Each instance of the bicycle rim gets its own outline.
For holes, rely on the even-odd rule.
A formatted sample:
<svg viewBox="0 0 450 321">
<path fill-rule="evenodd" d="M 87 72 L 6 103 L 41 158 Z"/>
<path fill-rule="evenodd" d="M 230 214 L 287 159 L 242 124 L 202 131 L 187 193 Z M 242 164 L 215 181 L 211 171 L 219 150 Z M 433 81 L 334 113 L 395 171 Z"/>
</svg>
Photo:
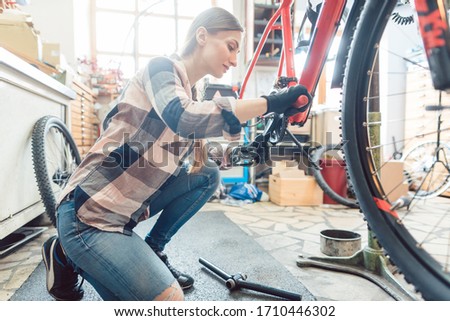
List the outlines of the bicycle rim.
<svg viewBox="0 0 450 321">
<path fill-rule="evenodd" d="M 415 191 L 409 191 L 405 186 L 402 163 L 393 162 L 394 147 L 404 151 L 408 150 L 408 145 L 416 143 L 422 136 L 417 126 L 410 131 L 404 126 L 413 115 L 407 112 L 413 103 L 421 102 L 424 112 L 426 104 L 437 105 L 436 97 L 420 101 L 424 97 L 417 95 L 412 101 L 408 99 L 415 93 L 395 86 L 408 81 L 408 72 L 417 68 L 429 75 L 423 57 L 418 50 L 421 46 L 421 38 L 409 36 L 417 26 L 396 23 L 390 18 L 401 10 L 400 15 L 406 17 L 408 8 L 396 7 L 397 1 L 376 1 L 368 0 L 364 9 L 354 37 L 345 73 L 343 93 L 343 138 L 347 167 L 360 207 L 377 239 L 388 254 L 390 259 L 397 265 L 407 281 L 411 282 L 426 300 L 450 300 L 450 199 L 441 196 L 426 200 L 414 197 Z M 390 209 L 402 198 L 411 202 L 408 206 L 397 209 Z M 422 121 L 424 126 L 427 117 L 419 116 L 417 121 Z"/>
<path fill-rule="evenodd" d="M 46 212 L 54 226 L 56 226 L 56 200 L 63 189 L 66 185 L 69 178 L 81 161 L 77 147 L 73 139 L 65 125 L 59 118 L 52 116 L 45 116 L 37 121 L 33 129 L 32 138 L 32 153 L 35 175 L 38 187 Z"/>
</svg>

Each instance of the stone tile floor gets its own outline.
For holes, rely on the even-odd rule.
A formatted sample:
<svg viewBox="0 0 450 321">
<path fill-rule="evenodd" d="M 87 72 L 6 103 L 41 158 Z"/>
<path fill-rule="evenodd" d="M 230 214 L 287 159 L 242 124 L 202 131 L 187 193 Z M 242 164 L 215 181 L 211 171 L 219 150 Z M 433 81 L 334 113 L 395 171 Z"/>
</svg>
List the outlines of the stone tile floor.
<svg viewBox="0 0 450 321">
<path fill-rule="evenodd" d="M 390 301 L 395 300 L 379 287 L 366 279 L 355 275 L 312 267 L 298 267 L 296 262 L 300 254 L 305 257 L 316 256 L 324 256 L 320 250 L 320 231 L 331 228 L 349 230 L 359 233 L 362 238 L 362 247 L 366 246 L 368 237 L 366 224 L 358 210 L 348 208 L 338 205 L 324 205 L 313 207 L 282 207 L 269 202 L 259 202 L 237 207 L 212 202 L 206 204 L 202 211 L 220 210 L 252 237 L 267 251 L 282 264 L 320 300 L 357 301 Z M 51 235 L 55 234 L 55 229 L 51 227 L 34 239 L 22 246 L 16 251 L 0 259 L 0 301 L 9 300 L 16 290 L 20 288 L 41 261 L 41 244 Z M 411 291 L 411 287 L 404 282 L 399 275 L 398 280 L 406 290 Z"/>
</svg>

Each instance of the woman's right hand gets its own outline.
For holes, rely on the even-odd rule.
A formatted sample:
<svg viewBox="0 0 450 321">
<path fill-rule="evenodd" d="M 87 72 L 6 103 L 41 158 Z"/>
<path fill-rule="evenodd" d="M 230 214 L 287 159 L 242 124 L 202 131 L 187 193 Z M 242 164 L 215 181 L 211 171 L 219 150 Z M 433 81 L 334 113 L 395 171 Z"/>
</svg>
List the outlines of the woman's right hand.
<svg viewBox="0 0 450 321">
<path fill-rule="evenodd" d="M 266 114 L 270 113 L 285 114 L 288 116 L 290 116 L 303 111 L 311 104 L 312 98 L 308 91 L 304 86 L 300 85 L 296 85 L 291 87 L 282 89 L 282 90 L 263 97 L 267 100 L 267 110 Z M 297 107 L 293 104 L 302 96 L 306 97 L 306 103 L 301 106 Z"/>
</svg>

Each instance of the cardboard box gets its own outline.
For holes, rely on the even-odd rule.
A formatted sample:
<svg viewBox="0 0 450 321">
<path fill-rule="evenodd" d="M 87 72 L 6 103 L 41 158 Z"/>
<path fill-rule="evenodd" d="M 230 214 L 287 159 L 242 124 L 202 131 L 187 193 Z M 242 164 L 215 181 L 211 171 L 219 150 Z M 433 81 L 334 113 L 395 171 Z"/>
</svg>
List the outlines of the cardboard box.
<svg viewBox="0 0 450 321">
<path fill-rule="evenodd" d="M 314 144 L 326 145 L 329 144 L 337 144 L 341 142 L 341 138 L 340 119 L 341 114 L 338 109 L 323 108 L 317 111 L 314 111 L 312 119 L 313 124 L 312 135 L 312 140 Z"/>
<path fill-rule="evenodd" d="M 404 177 L 403 173 L 404 165 L 403 161 L 397 160 L 392 160 L 387 162 L 381 167 L 380 172 L 380 178 L 384 191 L 387 195 L 388 199 L 391 203 L 394 202 L 402 196 L 408 195 L 408 184 L 404 181 Z"/>
<path fill-rule="evenodd" d="M 271 174 L 274 175 L 280 173 L 278 172 L 287 171 L 294 171 L 292 170 L 298 171 L 298 162 L 294 160 L 283 160 L 279 161 L 274 161 L 273 163 L 272 170 Z"/>
<path fill-rule="evenodd" d="M 316 182 L 314 177 L 305 175 L 304 171 L 300 170 L 293 171 L 289 170 L 280 172 L 274 175 L 269 175 L 269 197 L 271 202 L 281 206 L 312 206 L 321 205 L 323 200 L 323 192 Z"/>
<path fill-rule="evenodd" d="M 289 124 L 288 127 L 292 134 L 297 135 L 304 135 L 311 136 L 311 130 L 312 124 L 311 126 L 312 121 L 312 117 L 309 117 L 306 122 L 302 127 L 300 127 L 297 125 L 293 125 Z"/>
<path fill-rule="evenodd" d="M 34 29 L 29 16 L 16 14 L 10 14 L 6 13 L 0 14 L 0 44 L 4 44 L 10 48 L 21 53 L 22 54 L 34 59 L 41 61 L 42 59 L 42 43 L 38 32 Z"/>
<path fill-rule="evenodd" d="M 58 43 L 45 43 L 45 41 L 42 45 L 42 61 L 52 66 L 57 67 L 61 64 L 61 59 L 60 44 Z"/>
</svg>

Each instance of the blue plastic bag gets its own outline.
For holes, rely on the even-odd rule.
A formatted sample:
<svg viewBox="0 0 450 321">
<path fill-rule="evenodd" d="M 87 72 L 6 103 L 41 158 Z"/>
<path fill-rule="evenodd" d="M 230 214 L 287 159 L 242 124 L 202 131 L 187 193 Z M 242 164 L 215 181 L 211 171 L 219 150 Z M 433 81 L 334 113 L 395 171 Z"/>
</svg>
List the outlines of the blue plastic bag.
<svg viewBox="0 0 450 321">
<path fill-rule="evenodd" d="M 263 193 L 261 190 L 260 190 L 255 186 L 251 184 L 245 183 L 235 183 L 231 188 L 229 194 L 232 197 L 239 200 L 250 200 L 254 202 L 255 202 L 260 200 Z"/>
</svg>

